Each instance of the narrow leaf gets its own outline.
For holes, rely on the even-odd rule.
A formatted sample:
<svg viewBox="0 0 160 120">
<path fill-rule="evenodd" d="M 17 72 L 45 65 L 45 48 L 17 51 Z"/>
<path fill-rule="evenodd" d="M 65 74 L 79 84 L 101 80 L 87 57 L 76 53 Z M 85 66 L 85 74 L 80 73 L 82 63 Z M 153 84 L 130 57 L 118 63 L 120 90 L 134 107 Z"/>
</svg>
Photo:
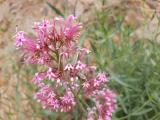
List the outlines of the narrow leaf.
<svg viewBox="0 0 160 120">
<path fill-rule="evenodd" d="M 51 4 L 52 3 L 47 2 L 47 5 L 57 14 L 63 17 L 64 17 L 63 13 L 58 9 Z"/>
</svg>

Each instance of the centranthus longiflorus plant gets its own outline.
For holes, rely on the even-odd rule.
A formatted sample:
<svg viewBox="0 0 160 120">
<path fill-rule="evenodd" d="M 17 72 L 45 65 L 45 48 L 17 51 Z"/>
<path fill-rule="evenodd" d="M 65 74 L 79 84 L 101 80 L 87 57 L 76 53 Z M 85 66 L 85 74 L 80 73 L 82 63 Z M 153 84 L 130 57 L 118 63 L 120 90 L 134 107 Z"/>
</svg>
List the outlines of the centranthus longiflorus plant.
<svg viewBox="0 0 160 120">
<path fill-rule="evenodd" d="M 42 71 L 38 71 L 33 78 L 33 83 L 37 88 L 34 98 L 41 104 L 43 108 L 55 112 L 59 112 L 72 113 L 78 108 L 81 119 L 92 120 L 111 120 L 112 115 L 116 108 L 116 96 L 115 92 L 109 89 L 107 85 L 109 79 L 107 75 L 103 72 L 97 73 L 96 67 L 92 66 L 90 62 L 86 62 L 86 56 L 91 52 L 86 48 L 82 48 L 78 46 L 79 31 L 83 28 L 81 23 L 76 23 L 76 17 L 70 15 L 65 19 L 61 17 L 56 17 L 50 21 L 44 20 L 40 22 L 35 22 L 33 26 L 35 33 L 35 37 L 29 37 L 24 31 L 20 31 L 16 33 L 15 37 L 16 41 L 15 44 L 17 48 L 23 52 L 24 59 L 26 64 L 35 64 L 40 66 L 43 68 Z"/>
</svg>

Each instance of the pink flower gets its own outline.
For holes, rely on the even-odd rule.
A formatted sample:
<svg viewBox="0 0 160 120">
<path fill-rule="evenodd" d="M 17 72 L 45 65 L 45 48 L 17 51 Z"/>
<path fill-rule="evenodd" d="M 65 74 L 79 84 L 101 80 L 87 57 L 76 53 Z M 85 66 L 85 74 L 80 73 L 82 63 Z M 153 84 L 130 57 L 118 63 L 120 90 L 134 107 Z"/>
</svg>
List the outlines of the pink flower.
<svg viewBox="0 0 160 120">
<path fill-rule="evenodd" d="M 72 92 L 71 91 L 67 91 L 65 95 L 62 97 L 60 97 L 61 101 L 61 108 L 60 108 L 62 112 L 66 112 L 71 110 L 75 104 L 74 96 Z"/>
<path fill-rule="evenodd" d="M 60 41 L 64 40 L 63 42 L 68 46 L 70 46 L 70 42 L 74 40 L 74 38 L 78 37 L 78 32 L 81 28 L 81 24 L 74 24 L 75 18 L 75 17 L 71 15 L 65 20 L 62 18 L 60 18 L 56 17 L 53 21 L 52 33 L 51 35 L 56 41 Z M 60 26 L 57 26 L 58 25 Z"/>
<path fill-rule="evenodd" d="M 51 21 L 45 20 L 41 21 L 43 22 L 36 22 L 34 23 L 34 27 L 33 28 L 41 31 L 45 31 L 52 26 L 50 22 Z"/>
<path fill-rule="evenodd" d="M 84 86 L 82 87 L 86 89 L 90 87 L 90 86 L 89 82 L 85 82 L 81 85 Z"/>
<path fill-rule="evenodd" d="M 80 70 L 84 69 L 86 67 L 85 63 L 84 65 L 81 61 L 78 61 L 76 64 L 75 69 Z"/>
<path fill-rule="evenodd" d="M 102 120 L 111 120 L 112 114 L 116 109 L 117 105 L 116 107 L 116 94 L 112 91 L 108 89 L 105 90 L 97 91 L 94 95 L 96 99 L 95 100 L 96 106 L 99 113 L 99 119 Z"/>
<path fill-rule="evenodd" d="M 46 77 L 47 77 L 51 80 L 53 80 L 55 77 L 56 79 L 56 77 L 55 73 L 54 73 L 52 68 L 49 68 L 47 72 Z"/>
<path fill-rule="evenodd" d="M 79 49 L 85 54 L 89 54 L 91 51 L 90 50 L 86 48 L 81 48 L 83 49 Z"/>
<path fill-rule="evenodd" d="M 67 64 L 64 69 L 65 70 L 69 70 L 67 71 L 73 70 L 73 66 L 71 64 Z"/>
<path fill-rule="evenodd" d="M 44 20 L 41 22 L 35 22 L 34 25 L 33 29 L 35 30 L 38 36 L 40 41 L 41 41 L 42 45 L 45 45 L 46 42 L 49 34 L 48 33 L 49 28 L 50 29 L 52 25 L 51 25 L 50 21 Z"/>
<path fill-rule="evenodd" d="M 45 79 L 46 74 L 43 72 L 39 73 L 36 73 L 33 79 L 34 84 L 35 84 L 39 87 L 43 87 L 45 84 L 41 81 L 44 79 Z"/>
<path fill-rule="evenodd" d="M 59 99 L 52 98 L 50 98 L 47 100 L 47 104 L 48 103 L 51 110 L 54 111 L 54 110 L 57 111 L 59 110 L 60 104 L 58 100 Z"/>
<path fill-rule="evenodd" d="M 23 46 L 24 41 L 26 41 L 26 38 L 24 36 L 25 32 L 21 31 L 20 31 L 18 32 L 17 32 L 15 36 L 16 38 L 16 44 L 15 42 L 16 47 L 20 47 Z"/>
<path fill-rule="evenodd" d="M 64 32 L 65 36 L 65 40 L 68 46 L 69 44 L 70 46 L 70 42 L 73 38 L 78 36 L 78 30 L 82 28 L 81 24 L 80 23 L 75 25 L 74 24 L 74 20 L 77 20 L 75 19 L 77 18 L 72 15 L 71 15 L 66 19 L 65 23 L 65 27 Z"/>
<path fill-rule="evenodd" d="M 108 78 L 106 77 L 105 73 L 99 73 L 95 79 L 94 80 L 94 86 L 97 87 L 98 87 L 107 82 L 108 82 Z"/>
<path fill-rule="evenodd" d="M 105 73 L 99 73 L 97 76 L 97 80 L 103 82 L 108 82 L 109 81 Z"/>
<path fill-rule="evenodd" d="M 35 95 L 35 98 L 42 104 L 43 108 L 50 108 L 48 109 L 53 110 L 57 111 L 59 108 L 59 102 L 57 98 L 56 99 L 56 95 L 52 89 L 48 86 L 46 86 L 42 87 Z"/>
<path fill-rule="evenodd" d="M 95 109 L 95 107 L 93 108 L 88 108 L 88 111 L 87 120 L 95 120 L 96 107 Z"/>
</svg>

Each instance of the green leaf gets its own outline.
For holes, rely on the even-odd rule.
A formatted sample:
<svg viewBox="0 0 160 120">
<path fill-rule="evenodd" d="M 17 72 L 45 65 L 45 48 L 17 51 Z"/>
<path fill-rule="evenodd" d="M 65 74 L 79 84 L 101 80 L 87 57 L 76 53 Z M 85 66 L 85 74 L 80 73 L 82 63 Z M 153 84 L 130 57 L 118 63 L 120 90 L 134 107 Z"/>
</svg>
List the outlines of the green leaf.
<svg viewBox="0 0 160 120">
<path fill-rule="evenodd" d="M 148 113 L 149 112 L 154 109 L 150 108 L 148 109 L 144 109 L 143 111 L 139 111 L 135 113 L 132 113 L 132 116 L 137 116 Z"/>
<path fill-rule="evenodd" d="M 64 17 L 64 14 L 58 9 L 51 4 L 52 3 L 47 2 L 47 5 L 57 14 L 63 17 Z"/>
</svg>

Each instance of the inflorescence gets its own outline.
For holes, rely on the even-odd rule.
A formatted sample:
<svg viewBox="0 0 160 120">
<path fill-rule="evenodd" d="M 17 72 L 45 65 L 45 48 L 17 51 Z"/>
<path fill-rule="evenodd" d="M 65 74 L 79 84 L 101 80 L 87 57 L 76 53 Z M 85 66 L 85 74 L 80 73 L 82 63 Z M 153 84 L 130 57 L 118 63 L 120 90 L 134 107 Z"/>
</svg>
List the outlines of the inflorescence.
<svg viewBox="0 0 160 120">
<path fill-rule="evenodd" d="M 71 15 L 65 19 L 60 17 L 56 17 L 51 21 L 44 20 L 41 22 L 36 22 L 33 27 L 36 34 L 34 38 L 29 37 L 25 32 L 21 31 L 17 32 L 15 36 L 16 39 L 15 46 L 24 53 L 24 59 L 26 63 L 31 64 L 36 64 L 43 67 L 43 71 L 37 72 L 33 78 L 33 82 L 37 87 L 37 91 L 33 97 L 39 102 L 40 102 L 43 108 L 58 112 L 73 112 L 77 105 L 87 120 L 111 120 L 112 114 L 116 108 L 116 94 L 111 90 L 107 86 L 109 79 L 107 75 L 103 72 L 97 74 L 96 71 L 97 71 L 95 66 L 91 66 L 90 63 L 85 62 L 86 60 L 86 56 L 91 52 L 86 48 L 80 48 L 78 45 L 79 32 L 82 27 L 81 23 L 76 23 L 76 18 Z"/>
</svg>

